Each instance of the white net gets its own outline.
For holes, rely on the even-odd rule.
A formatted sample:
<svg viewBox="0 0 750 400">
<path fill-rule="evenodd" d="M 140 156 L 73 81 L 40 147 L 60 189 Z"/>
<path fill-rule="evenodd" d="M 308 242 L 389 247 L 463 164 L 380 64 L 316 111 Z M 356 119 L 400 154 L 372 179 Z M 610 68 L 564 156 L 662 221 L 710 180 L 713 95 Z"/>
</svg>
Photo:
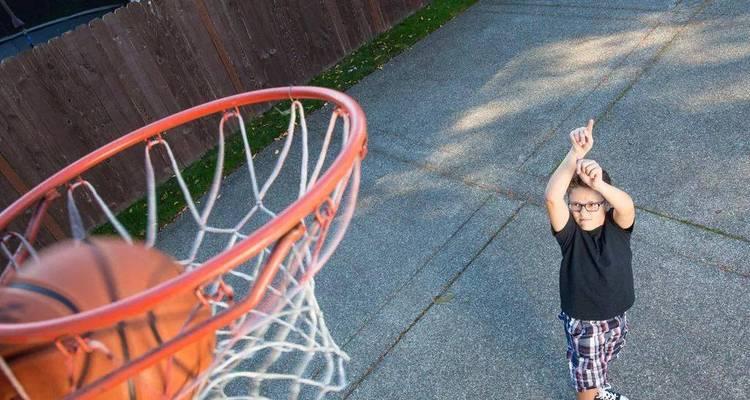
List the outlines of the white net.
<svg viewBox="0 0 750 400">
<path fill-rule="evenodd" d="M 192 194 L 165 133 L 149 139 L 145 146 L 147 217 L 144 243 L 173 255 L 189 272 L 217 254 L 231 249 L 274 218 L 295 201 L 305 196 L 325 173 L 326 168 L 351 139 L 349 115 L 339 109 L 333 110 L 324 135 L 310 136 L 302 102 L 292 101 L 288 127 L 282 138 L 259 155 L 253 154 L 240 109 L 223 112 L 219 124 L 215 172 L 207 194 L 196 200 Z M 349 358 L 336 344 L 326 324 L 315 294 L 315 275 L 329 259 L 342 238 L 352 216 L 360 179 L 360 159 L 357 158 L 344 177 L 318 208 L 299 221 L 303 233 L 283 259 L 256 307 L 216 332 L 216 345 L 212 366 L 170 395 L 180 399 L 191 396 L 202 399 L 319 399 L 346 386 L 345 363 Z M 248 261 L 203 286 L 203 299 L 216 316 L 226 312 L 250 294 L 274 249 L 275 241 L 252 255 Z M 160 157 L 166 157 L 185 200 L 186 210 L 175 226 L 164 229 L 173 236 L 162 239 L 158 224 L 159 203 L 153 153 L 160 148 Z M 101 210 L 118 235 L 132 243 L 135 238 L 118 219 L 92 183 L 82 178 L 68 186 L 66 198 L 71 237 L 85 241 L 89 235 L 79 211 L 83 190 L 92 204 Z M 224 179 L 226 129 L 231 124 L 238 128 L 244 150 L 245 170 Z M 13 264 L 19 247 L 36 259 L 36 251 L 23 234 L 10 232 L 0 246 L 9 263 Z M 193 228 L 190 241 L 185 240 L 188 225 Z M 232 194 L 239 184 L 243 188 L 241 195 Z M 16 252 L 11 251 L 10 240 L 15 238 Z M 221 183 L 231 179 L 233 188 Z"/>
</svg>

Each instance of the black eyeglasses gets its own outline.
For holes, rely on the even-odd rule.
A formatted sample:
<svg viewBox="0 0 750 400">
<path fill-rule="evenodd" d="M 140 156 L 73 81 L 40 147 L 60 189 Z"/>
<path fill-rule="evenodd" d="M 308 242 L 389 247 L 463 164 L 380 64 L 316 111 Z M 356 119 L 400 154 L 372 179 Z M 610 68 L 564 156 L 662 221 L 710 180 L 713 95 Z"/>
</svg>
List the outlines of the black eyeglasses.
<svg viewBox="0 0 750 400">
<path fill-rule="evenodd" d="M 605 203 L 605 201 L 600 201 L 602 202 L 594 202 L 582 204 L 580 203 L 568 203 L 568 206 L 571 211 L 580 212 L 585 205 L 585 209 L 590 212 L 594 212 L 598 211 L 601 205 Z"/>
</svg>

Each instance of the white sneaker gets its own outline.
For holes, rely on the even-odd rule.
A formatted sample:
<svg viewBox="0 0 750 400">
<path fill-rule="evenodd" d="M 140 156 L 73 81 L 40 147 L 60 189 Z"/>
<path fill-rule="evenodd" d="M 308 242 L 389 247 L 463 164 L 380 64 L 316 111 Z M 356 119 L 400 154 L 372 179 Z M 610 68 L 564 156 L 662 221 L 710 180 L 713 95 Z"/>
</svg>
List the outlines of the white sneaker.
<svg viewBox="0 0 750 400">
<path fill-rule="evenodd" d="M 600 389 L 598 394 L 597 395 L 594 400 L 629 400 L 627 397 L 616 392 L 615 392 L 608 388 L 609 389 Z"/>
</svg>

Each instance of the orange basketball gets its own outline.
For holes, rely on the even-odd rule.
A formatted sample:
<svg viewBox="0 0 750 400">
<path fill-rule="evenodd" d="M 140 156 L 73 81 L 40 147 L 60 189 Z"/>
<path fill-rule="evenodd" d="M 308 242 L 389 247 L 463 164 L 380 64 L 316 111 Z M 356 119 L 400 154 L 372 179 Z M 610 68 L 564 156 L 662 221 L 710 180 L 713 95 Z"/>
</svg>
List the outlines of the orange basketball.
<svg viewBox="0 0 750 400">
<path fill-rule="evenodd" d="M 40 253 L 38 262 L 28 262 L 0 290 L 0 323 L 16 323 L 48 320 L 96 308 L 136 294 L 182 273 L 183 268 L 162 252 L 139 245 L 130 245 L 117 239 L 96 239 L 88 243 L 63 242 L 55 245 Z M 116 325 L 82 335 L 109 351 L 76 352 L 74 357 L 72 383 L 66 358 L 54 343 L 31 345 L 0 345 L 0 354 L 10 366 L 15 376 L 32 399 L 57 399 L 71 393 L 71 384 L 77 388 L 86 385 L 126 362 L 139 356 L 173 337 L 183 329 L 202 321 L 210 316 L 209 308 L 200 304 L 193 293 L 187 292 L 167 300 L 146 314 L 122 321 Z M 175 353 L 171 363 L 165 359 L 105 393 L 101 399 L 132 399 L 169 398 L 212 362 L 215 338 L 211 335 Z M 16 392 L 4 374 L 0 373 L 0 400 L 16 399 Z"/>
</svg>

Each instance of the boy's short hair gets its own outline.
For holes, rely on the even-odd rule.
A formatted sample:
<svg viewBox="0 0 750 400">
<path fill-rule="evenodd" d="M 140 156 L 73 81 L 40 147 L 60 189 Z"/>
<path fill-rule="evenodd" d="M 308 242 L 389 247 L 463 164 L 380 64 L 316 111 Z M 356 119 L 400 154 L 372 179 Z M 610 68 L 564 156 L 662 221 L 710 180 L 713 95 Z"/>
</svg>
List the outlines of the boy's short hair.
<svg viewBox="0 0 750 400">
<path fill-rule="evenodd" d="M 569 195 L 572 190 L 577 187 L 582 187 L 591 188 L 587 185 L 583 181 L 576 172 L 571 180 L 567 189 L 565 193 Z M 602 180 L 606 183 L 611 185 L 611 179 L 608 173 L 602 167 Z"/>
</svg>

